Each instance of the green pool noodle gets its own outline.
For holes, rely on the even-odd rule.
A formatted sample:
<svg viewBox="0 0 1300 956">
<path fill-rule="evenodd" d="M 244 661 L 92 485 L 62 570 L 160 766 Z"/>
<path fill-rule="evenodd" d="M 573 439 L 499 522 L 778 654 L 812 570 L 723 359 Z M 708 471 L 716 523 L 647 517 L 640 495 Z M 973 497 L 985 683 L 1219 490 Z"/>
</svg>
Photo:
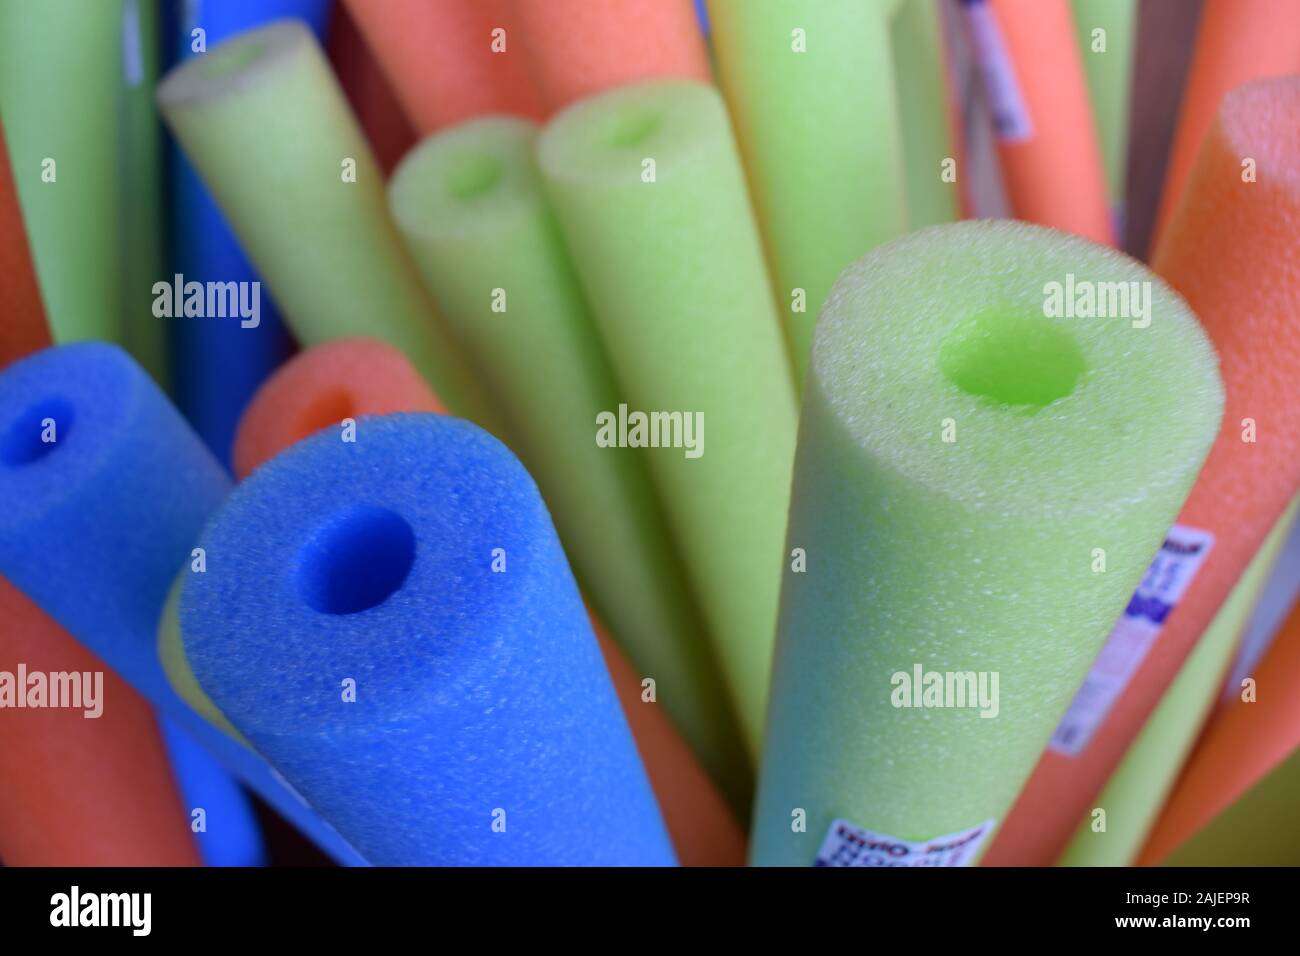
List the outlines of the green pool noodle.
<svg viewBox="0 0 1300 956">
<path fill-rule="evenodd" d="M 402 162 L 389 184 L 391 213 L 442 312 L 483 374 L 490 399 L 503 411 L 515 450 L 538 483 L 585 594 L 643 675 L 655 679 L 656 697 L 735 804 L 748 810 L 754 782 L 737 723 L 730 710 L 718 667 L 677 556 L 663 530 L 663 518 L 641 450 L 599 447 L 595 441 L 597 414 L 618 407 L 618 390 L 537 173 L 534 154 L 537 125 L 517 118 L 488 116 L 428 138 Z"/>
<path fill-rule="evenodd" d="M 1129 130 L 1129 111 L 1137 29 L 1137 0 L 1073 0 L 1073 10 L 1081 57 L 1084 66 L 1102 151 L 1109 195 L 1114 208 L 1121 208 L 1125 197 Z M 1105 29 L 1105 52 L 1094 52 L 1093 30 Z"/>
<path fill-rule="evenodd" d="M 774 278 L 777 303 L 786 325 L 798 383 L 803 379 L 818 311 L 839 273 L 874 246 L 906 231 L 906 181 L 887 9 L 859 0 L 709 0 L 708 6 L 719 77 L 736 131 Z M 799 29 L 807 50 L 796 52 Z"/>
<path fill-rule="evenodd" d="M 1300 866 L 1300 827 L 1296 827 L 1296 809 L 1300 801 L 1300 749 L 1288 757 L 1162 861 L 1160 865 L 1175 867 L 1264 866 Z"/>
<path fill-rule="evenodd" d="M 751 853 L 757 865 L 810 865 L 835 819 L 904 842 L 983 830 L 983 844 L 966 850 L 972 863 L 1003 819 L 1179 510 L 1218 429 L 1224 395 L 1213 348 L 1184 302 L 1140 263 L 1082 239 L 1022 222 L 967 221 L 931 227 L 881 247 L 843 273 L 820 316 L 802 411 L 787 546 L 806 550 L 806 571 L 786 570 Z M 1151 293 L 1148 324 L 1122 316 L 1057 318 L 1050 292 L 1066 279 L 1137 284 Z M 912 696 L 910 684 L 920 666 L 920 690 L 931 691 L 935 672 L 947 697 Z M 963 701 L 956 683 L 965 672 L 977 683 Z"/>
<path fill-rule="evenodd" d="M 119 229 L 118 142 L 118 90 L 120 86 L 122 0 L 0 0 L 0 108 L 12 169 L 52 334 L 57 342 L 87 339 L 121 340 L 120 298 L 122 263 Z"/>
<path fill-rule="evenodd" d="M 1105 831 L 1094 831 L 1092 814 L 1084 820 L 1058 863 L 1064 866 L 1125 866 L 1133 864 L 1205 722 L 1217 702 L 1218 694 L 1241 634 L 1249 620 L 1294 521 L 1298 502 L 1294 500 L 1273 529 L 1182 667 L 1177 677 L 1095 802 L 1095 806 L 1105 810 Z"/>
<path fill-rule="evenodd" d="M 712 86 L 682 81 L 657 81 L 614 90 L 576 103 L 551 120 L 536 146 L 543 179 L 628 408 L 628 444 L 636 440 L 631 413 L 681 413 L 679 443 L 696 446 L 646 448 L 652 475 L 707 621 L 752 756 L 758 753 L 770 669 L 797 415 L 791 372 L 725 106 Z M 685 434 L 702 417 L 705 431 Z"/>
<path fill-rule="evenodd" d="M 119 80 L 121 120 L 122 214 L 120 218 L 123 256 L 122 317 L 123 342 L 129 352 L 165 390 L 169 385 L 167 321 L 153 315 L 153 284 L 166 276 L 164 262 L 163 170 L 161 125 L 153 97 L 160 70 L 159 0 L 124 0 L 121 30 L 122 68 Z"/>
<path fill-rule="evenodd" d="M 945 182 L 941 175 L 944 159 L 956 157 L 952 131 L 952 113 L 946 75 L 945 51 L 938 0 L 902 0 L 891 20 L 891 36 L 905 169 L 908 222 L 913 229 L 960 219 L 960 200 L 957 182 Z"/>
<path fill-rule="evenodd" d="M 306 346 L 353 334 L 381 338 L 403 351 L 451 411 L 483 423 L 489 408 L 474 373 L 460 357 L 450 333 L 430 301 L 387 212 L 383 176 L 314 36 L 302 21 L 282 20 L 235 36 L 174 67 L 158 87 L 157 99 L 168 125 L 217 202 L 299 341 Z M 349 160 L 355 163 L 355 182 L 350 180 Z"/>
</svg>

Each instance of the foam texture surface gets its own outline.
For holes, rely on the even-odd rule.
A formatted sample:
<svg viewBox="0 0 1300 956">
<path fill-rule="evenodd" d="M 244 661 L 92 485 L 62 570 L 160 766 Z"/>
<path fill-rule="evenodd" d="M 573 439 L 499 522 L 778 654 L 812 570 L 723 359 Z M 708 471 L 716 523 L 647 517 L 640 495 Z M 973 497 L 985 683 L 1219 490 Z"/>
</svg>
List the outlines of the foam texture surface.
<svg viewBox="0 0 1300 956">
<path fill-rule="evenodd" d="M 933 227 L 888 243 L 842 275 L 819 322 L 804 402 L 787 546 L 807 550 L 807 571 L 786 572 L 751 859 L 761 865 L 809 865 L 834 818 L 905 840 L 925 840 L 1002 818 L 1157 548 L 1198 470 L 1218 425 L 1223 400 L 1213 350 L 1186 306 L 1140 264 L 1097 245 L 1026 224 L 990 220 Z M 1152 283 L 1152 322 L 1134 329 L 1130 319 L 1051 319 L 1044 314 L 1044 286 L 1069 272 L 1098 281 Z M 918 665 L 925 671 L 998 674 L 996 712 L 973 705 L 926 709 L 896 706 L 899 671 L 911 677 Z M 791 810 L 807 809 L 807 834 L 791 833 Z M 1097 547 L 1105 550 L 1106 573 L 1094 573 Z"/>
<path fill-rule="evenodd" d="M 361 415 L 383 415 L 400 411 L 446 412 L 444 408 L 405 357 L 393 347 L 376 339 L 344 338 L 306 350 L 284 365 L 260 388 L 239 422 L 234 457 L 236 477 L 240 479 L 287 447 L 321 429 Z"/>
<path fill-rule="evenodd" d="M 531 479 L 505 447 L 469 423 L 437 415 L 403 414 L 360 420 L 356 444 L 321 433 L 289 449 L 238 487 L 201 537 L 211 560 L 207 574 L 189 576 L 181 591 L 180 620 L 185 652 L 198 682 L 225 716 L 369 859 L 377 864 L 672 864 L 674 855 L 549 516 Z M 341 686 L 355 680 L 355 702 L 345 703 Z M 504 811 L 505 831 L 493 832 L 496 810 Z M 506 571 L 492 571 L 503 551 Z"/>
<path fill-rule="evenodd" d="M 298 338 L 308 345 L 343 336 L 363 334 L 383 338 L 403 351 L 453 411 L 482 418 L 487 409 L 472 374 L 459 358 L 448 330 L 435 312 L 387 214 L 381 174 L 314 37 L 302 22 L 284 20 L 244 33 L 173 69 L 158 88 L 158 100 L 168 124 L 214 196 Z M 347 160 L 355 161 L 355 181 L 343 181 Z"/>
<path fill-rule="evenodd" d="M 1129 132 L 1129 108 L 1137 31 L 1138 0 L 1071 0 L 1077 40 L 1088 86 L 1095 124 L 1102 151 L 1108 192 L 1113 207 L 1118 207 L 1125 199 Z M 1099 29 L 1104 31 L 1104 50 L 1095 49 L 1102 40 L 1093 33 Z"/>
<path fill-rule="evenodd" d="M 1297 503 L 1293 502 L 1252 561 L 1123 759 L 1096 800 L 1097 806 L 1106 810 L 1106 830 L 1093 831 L 1091 814 L 1084 819 L 1059 862 L 1067 866 L 1125 866 L 1132 865 L 1214 707 L 1223 676 L 1294 521 Z"/>
<path fill-rule="evenodd" d="M 236 318 L 182 318 L 170 320 L 176 404 L 215 455 L 228 468 L 237 418 L 261 382 L 292 353 L 293 343 L 277 307 L 263 287 L 258 327 L 245 329 Z M 170 143 L 168 155 L 170 177 L 168 211 L 170 268 L 188 281 L 248 283 L 261 280 L 222 213 L 220 207 L 178 145 Z M 195 15 L 177 18 L 175 34 L 168 39 L 177 62 L 195 56 L 191 30 L 202 27 L 209 47 L 281 16 L 302 19 L 318 36 L 323 32 L 331 5 L 325 0 L 226 0 L 183 6 Z"/>
<path fill-rule="evenodd" d="M 513 446 L 538 482 L 584 591 L 645 675 L 655 678 L 657 700 L 667 709 L 738 807 L 750 805 L 753 777 L 713 651 L 666 533 L 642 449 L 600 447 L 594 440 L 598 413 L 618 409 L 619 391 L 537 173 L 533 156 L 536 127 L 527 121 L 493 117 L 468 123 L 428 140 L 401 165 L 390 186 L 390 200 L 396 220 L 439 305 L 484 376 L 491 398 L 507 417 Z M 505 312 L 495 310 L 495 288 L 505 292 Z"/>
<path fill-rule="evenodd" d="M 375 53 L 416 130 L 424 135 L 483 114 L 506 114 L 538 118 L 541 110 L 504 0 L 345 0 L 346 7 Z M 505 34 L 493 37 L 498 28 Z"/>
<path fill-rule="evenodd" d="M 1295 243 L 1300 214 L 1300 128 L 1293 120 L 1300 111 L 1300 78 L 1254 83 L 1228 96 L 1189 181 L 1189 197 L 1171 221 L 1153 269 L 1184 297 L 1200 320 L 1219 355 L 1227 399 L 1221 430 L 1178 522 L 1214 534 L 1214 545 L 1150 651 L 1084 752 L 1075 758 L 1045 753 L 1000 842 L 989 852 L 990 861 L 1047 865 L 1056 858 L 1195 645 L 1300 486 L 1300 393 L 1294 384 L 1300 373 L 1300 261 Z M 1242 157 L 1255 158 L 1257 182 L 1243 182 Z"/>
<path fill-rule="evenodd" d="M 163 712 L 182 726 L 231 770 L 339 860 L 361 862 L 357 854 L 276 778 L 265 762 L 192 711 L 173 691 L 156 652 L 156 628 L 170 584 L 181 567 L 188 566 L 201 527 L 229 490 L 229 479 L 147 374 L 119 348 L 101 343 L 81 343 L 43 350 L 0 373 L 0 499 L 8 504 L 0 515 L 0 572 Z"/>
<path fill-rule="evenodd" d="M 711 78 L 708 57 L 691 0 L 597 0 L 506 0 L 506 9 L 523 42 L 525 59 L 547 115 L 576 100 L 610 88 L 656 78 L 673 77 L 707 81 Z"/>
<path fill-rule="evenodd" d="M 27 240 L 22 214 L 14 184 L 2 127 L 0 127 L 0 314 L 5 318 L 0 324 L 0 367 L 15 359 L 49 345 L 51 338 Z"/>
<path fill-rule="evenodd" d="M 662 80 L 612 91 L 576 104 L 551 121 L 537 144 L 542 176 L 624 397 L 633 412 L 681 412 L 705 423 L 701 456 L 687 459 L 685 448 L 647 448 L 652 474 L 704 610 L 751 753 L 757 753 L 767 689 L 796 423 L 796 404 L 789 363 L 727 115 L 720 97 L 710 86 Z M 646 158 L 655 159 L 655 181 L 643 181 Z"/>
<path fill-rule="evenodd" d="M 873 247 L 906 231 L 907 217 L 903 149 L 888 20 L 878 5 L 849 0 L 823 0 L 814 4 L 775 0 L 710 0 L 709 9 L 720 78 L 735 127 L 775 279 L 776 300 L 783 314 L 799 380 L 806 368 L 815 323 L 825 298 L 839 273 Z M 796 311 L 793 300 L 796 288 L 805 292 L 801 311 Z M 941 156 L 924 166 L 937 179 Z M 924 104 L 924 111 L 944 116 L 938 102 Z M 796 49 L 793 31 L 803 30 L 805 48 Z"/>
<path fill-rule="evenodd" d="M 121 0 L 64 0 L 35 4 L 17 0 L 0 0 L 0 108 L 13 171 L 51 328 L 57 341 L 80 339 L 118 339 L 123 333 L 120 312 L 121 251 L 119 235 L 117 96 L 121 80 Z"/>
</svg>

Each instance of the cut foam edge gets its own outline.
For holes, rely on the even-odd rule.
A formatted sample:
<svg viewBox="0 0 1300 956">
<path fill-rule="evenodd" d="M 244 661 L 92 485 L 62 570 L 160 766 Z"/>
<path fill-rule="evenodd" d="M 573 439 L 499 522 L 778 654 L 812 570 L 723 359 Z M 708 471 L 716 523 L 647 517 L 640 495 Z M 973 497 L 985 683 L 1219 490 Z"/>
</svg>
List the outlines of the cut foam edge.
<svg viewBox="0 0 1300 956">
<path fill-rule="evenodd" d="M 155 94 L 159 103 L 168 107 L 190 106 L 255 89 L 263 75 L 275 72 L 305 46 L 315 43 L 311 30 L 298 19 L 282 19 L 235 35 L 216 44 L 205 54 L 187 59 L 173 67 L 158 85 Z"/>
<path fill-rule="evenodd" d="M 1136 260 L 1078 237 L 1014 221 L 969 221 L 926 228 L 881 247 L 844 271 L 820 316 L 811 361 L 828 403 L 861 445 L 933 492 L 981 507 L 1013 506 L 1021 513 L 1104 510 L 1116 499 L 1158 495 L 1186 480 L 1185 467 L 1215 428 L 1224 401 L 1215 351 L 1185 301 Z M 1085 284 L 1123 283 L 1140 302 L 1150 289 L 1149 316 L 1055 317 L 1045 313 L 1078 298 Z M 1069 488 L 1049 503 L 1034 492 L 1047 480 Z M 934 440 L 947 419 L 954 425 L 955 441 Z M 1014 481 L 1005 481 L 1005 458 L 1020 462 Z M 1162 382 L 1159 388 L 1136 389 L 1129 382 Z M 1076 448 L 1096 450 L 1081 461 Z M 1132 407 L 1141 392 L 1143 408 Z M 1008 283 L 1008 273 L 1024 278 Z"/>
</svg>

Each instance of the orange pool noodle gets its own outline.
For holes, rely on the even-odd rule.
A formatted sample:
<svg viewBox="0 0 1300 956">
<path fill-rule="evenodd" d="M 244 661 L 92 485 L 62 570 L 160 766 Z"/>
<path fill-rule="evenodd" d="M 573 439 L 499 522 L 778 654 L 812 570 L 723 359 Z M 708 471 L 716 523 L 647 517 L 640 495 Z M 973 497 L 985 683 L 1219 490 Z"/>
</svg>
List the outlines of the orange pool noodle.
<svg viewBox="0 0 1300 956">
<path fill-rule="evenodd" d="M 1142 865 L 1158 864 L 1300 748 L 1300 633 L 1300 607 L 1292 611 L 1254 675 L 1258 697 L 1251 703 L 1235 700 L 1212 722 L 1188 762 L 1137 862 Z"/>
<path fill-rule="evenodd" d="M 524 55 L 547 116 L 573 101 L 605 89 L 654 78 L 675 77 L 711 82 L 708 57 L 691 0 L 505 0 L 519 37 Z"/>
<path fill-rule="evenodd" d="M 346 97 L 385 175 L 391 172 L 401 158 L 416 141 L 417 136 L 386 76 L 345 9 L 338 8 L 331 19 L 327 43 L 327 52 Z"/>
<path fill-rule="evenodd" d="M 998 153 L 1013 217 L 1076 234 L 1110 246 L 1113 239 L 1102 156 L 1068 0 L 989 0 L 987 12 L 979 5 L 967 8 L 985 74 L 1005 64 L 990 54 L 986 31 L 978 29 L 982 17 L 990 15 L 1002 39 L 1008 70 L 1020 92 L 1023 114 L 1014 122 L 999 122 Z M 995 114 L 1005 120 L 1011 110 L 995 105 Z"/>
<path fill-rule="evenodd" d="M 444 413 L 444 408 L 400 352 L 388 344 L 365 338 L 338 339 L 300 353 L 264 382 L 243 414 L 236 433 L 234 460 L 235 476 L 241 480 L 255 468 L 290 445 L 346 418 L 416 410 Z M 744 860 L 744 832 L 659 705 L 641 702 L 641 679 L 606 634 L 598 619 L 591 618 L 612 678 L 680 860 L 685 865 L 742 865 Z"/>
<path fill-rule="evenodd" d="M 446 126 L 490 112 L 540 118 L 540 110 L 502 0 L 345 0 L 345 5 L 384 70 L 407 115 L 422 138 Z"/>
<path fill-rule="evenodd" d="M 1226 402 L 1221 430 L 1177 522 L 1213 533 L 1211 550 L 1159 636 L 1087 748 L 1076 758 L 1047 751 L 983 863 L 987 865 L 1047 865 L 1054 861 L 1200 637 L 1300 485 L 1300 291 L 1300 93 L 1300 76 L 1254 82 L 1228 94 L 1190 175 L 1187 200 L 1175 212 L 1153 268 L 1184 297 L 1201 320 L 1220 357 Z"/>
<path fill-rule="evenodd" d="M 35 274 L 3 134 L 0 127 L 0 367 L 22 356 L 51 344 L 51 338 Z"/>
<path fill-rule="evenodd" d="M 200 859 L 151 708 L 126 683 L 12 585 L 0 577 L 0 670 L 16 676 L 20 662 L 32 672 L 103 672 L 100 717 L 86 718 L 84 708 L 0 708 L 0 858 L 6 866 L 199 866 Z"/>
<path fill-rule="evenodd" d="M 1225 94 L 1235 88 L 1253 80 L 1300 72 L 1300 9 L 1294 0 L 1206 0 L 1201 15 L 1194 53 L 1186 81 L 1152 242 L 1153 252 L 1183 192 L 1189 172 Z"/>
</svg>

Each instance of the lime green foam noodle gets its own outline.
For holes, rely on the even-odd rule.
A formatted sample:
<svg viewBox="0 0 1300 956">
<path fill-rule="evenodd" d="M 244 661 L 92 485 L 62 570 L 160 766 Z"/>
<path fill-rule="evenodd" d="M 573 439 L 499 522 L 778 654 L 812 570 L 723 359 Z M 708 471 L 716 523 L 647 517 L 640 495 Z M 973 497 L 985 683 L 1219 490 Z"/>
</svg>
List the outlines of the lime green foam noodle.
<svg viewBox="0 0 1300 956">
<path fill-rule="evenodd" d="M 161 126 L 153 96 L 159 74 L 161 49 L 158 4 L 147 0 L 125 0 L 120 31 L 123 59 L 120 81 L 122 197 L 121 242 L 123 269 L 121 317 L 123 340 L 128 350 L 165 390 L 169 384 L 166 321 L 153 315 L 153 284 L 164 277 L 164 239 L 162 137 Z"/>
<path fill-rule="evenodd" d="M 712 0 L 708 3 L 719 76 L 734 123 L 774 275 L 777 300 L 786 323 L 798 380 L 803 377 L 818 311 L 839 273 L 873 246 L 906 231 L 906 188 L 887 10 L 859 0 L 820 0 L 816 4 L 783 0 Z M 796 289 L 805 293 L 800 306 Z M 937 102 L 925 108 L 941 110 Z"/>
<path fill-rule="evenodd" d="M 683 413 L 679 444 L 685 444 L 685 424 L 703 422 L 701 455 L 679 446 L 648 449 L 651 470 L 708 621 L 748 743 L 756 754 L 764 711 L 783 551 L 782 543 L 796 425 L 796 405 L 789 364 L 726 111 L 713 87 L 681 81 L 658 81 L 614 90 L 576 103 L 553 119 L 537 141 L 543 178 L 630 413 Z M 629 418 L 628 443 L 637 440 Z"/>
<path fill-rule="evenodd" d="M 902 840 L 925 840 L 1002 820 L 1177 513 L 1217 431 L 1224 397 L 1212 346 L 1184 302 L 1138 262 L 1081 239 L 1012 221 L 973 221 L 930 227 L 881 247 L 844 272 L 820 317 L 803 404 L 787 545 L 807 552 L 807 571 L 786 570 L 751 854 L 757 864 L 809 865 L 833 818 Z M 1132 282 L 1151 292 L 1149 318 L 1056 318 L 1057 286 L 1066 282 Z M 793 832 L 792 813 L 806 813 L 806 832 Z"/>
<path fill-rule="evenodd" d="M 1073 10 L 1078 40 L 1104 160 L 1109 195 L 1113 204 L 1121 204 L 1125 196 L 1131 89 L 1137 28 L 1137 0 L 1073 0 Z M 1102 44 L 1102 35 L 1093 36 L 1098 29 L 1104 30 L 1104 51 L 1094 49 Z"/>
<path fill-rule="evenodd" d="M 909 225 L 914 229 L 960 219 L 960 207 L 957 183 L 945 181 L 941 173 L 944 161 L 955 157 L 946 73 L 945 52 L 938 0 L 902 0 L 891 20 L 891 36 L 903 150 Z"/>
<path fill-rule="evenodd" d="M 1213 708 L 1239 638 L 1252 613 L 1296 516 L 1297 498 L 1278 521 L 1192 652 L 1096 801 L 1096 807 L 1105 810 L 1105 830 L 1093 829 L 1100 821 L 1091 814 L 1082 823 L 1058 864 L 1066 866 L 1129 866 L 1137 856 L 1207 718 Z"/>
<path fill-rule="evenodd" d="M 86 339 L 121 340 L 120 293 L 122 278 L 119 225 L 117 96 L 121 69 L 121 0 L 0 0 L 0 108 L 12 169 L 52 334 L 57 342 Z"/>
<path fill-rule="evenodd" d="M 583 589 L 641 673 L 655 679 L 657 702 L 668 711 L 712 774 L 747 813 L 753 777 L 706 632 L 665 529 L 642 450 L 597 446 L 597 415 L 618 408 L 618 390 L 537 173 L 534 157 L 536 125 L 514 118 L 492 117 L 463 124 L 427 139 L 404 160 L 389 185 L 392 214 L 437 303 L 483 374 L 491 398 L 505 413 L 512 446 L 538 482 Z"/>
<path fill-rule="evenodd" d="M 157 98 L 169 126 L 219 204 L 298 339 L 308 345 L 348 335 L 366 335 L 384 339 L 403 351 L 453 412 L 482 420 L 488 407 L 472 371 L 460 359 L 449 331 L 434 309 L 388 215 L 382 175 L 317 42 L 302 21 L 286 20 L 240 34 L 175 67 L 158 87 Z"/>
</svg>

